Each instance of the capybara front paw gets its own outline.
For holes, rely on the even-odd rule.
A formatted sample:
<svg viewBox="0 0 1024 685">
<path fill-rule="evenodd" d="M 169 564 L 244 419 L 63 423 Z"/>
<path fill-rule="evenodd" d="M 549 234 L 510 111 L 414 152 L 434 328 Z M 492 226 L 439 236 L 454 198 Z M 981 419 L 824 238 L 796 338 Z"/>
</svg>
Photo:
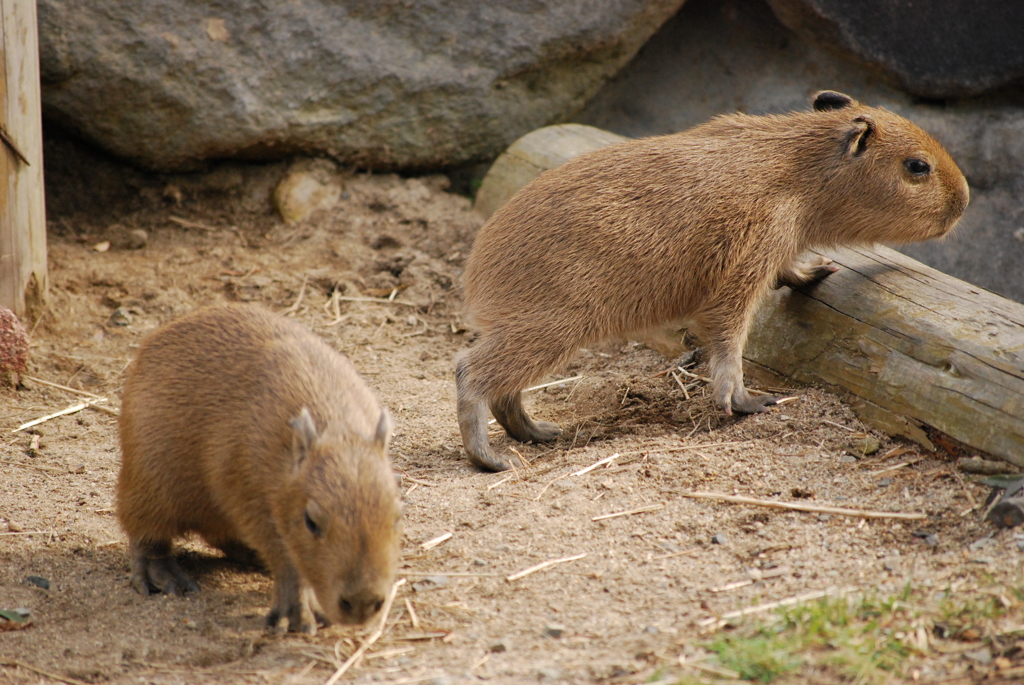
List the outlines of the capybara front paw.
<svg viewBox="0 0 1024 685">
<path fill-rule="evenodd" d="M 776 404 L 778 398 L 770 395 L 748 395 L 743 398 L 733 397 L 732 402 L 732 408 L 734 412 L 744 414 L 764 413 L 768 407 Z"/>
</svg>

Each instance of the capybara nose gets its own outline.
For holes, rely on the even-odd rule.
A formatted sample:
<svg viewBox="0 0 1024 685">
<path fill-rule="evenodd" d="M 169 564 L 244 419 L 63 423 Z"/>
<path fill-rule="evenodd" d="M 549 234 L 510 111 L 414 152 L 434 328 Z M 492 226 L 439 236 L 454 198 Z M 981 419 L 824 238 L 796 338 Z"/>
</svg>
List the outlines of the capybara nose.
<svg viewBox="0 0 1024 685">
<path fill-rule="evenodd" d="M 362 593 L 354 596 L 343 597 L 339 599 L 339 609 L 344 623 L 359 624 L 366 622 L 380 611 L 384 603 L 384 598 L 376 593 Z"/>
</svg>

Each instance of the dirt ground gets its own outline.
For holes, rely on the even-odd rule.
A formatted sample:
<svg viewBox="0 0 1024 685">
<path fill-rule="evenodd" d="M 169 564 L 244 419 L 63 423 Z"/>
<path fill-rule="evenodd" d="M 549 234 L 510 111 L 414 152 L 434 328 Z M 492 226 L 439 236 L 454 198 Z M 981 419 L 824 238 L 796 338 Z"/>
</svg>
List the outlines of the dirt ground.
<svg viewBox="0 0 1024 685">
<path fill-rule="evenodd" d="M 1008 589 L 1021 587 L 1022 535 L 981 521 L 988 489 L 965 478 L 948 459 L 871 432 L 836 398 L 818 389 L 795 389 L 798 400 L 757 416 L 730 420 L 713 409 L 701 383 L 686 378 L 688 401 L 664 357 L 636 343 L 617 342 L 590 349 L 552 379 L 578 377 L 528 394 L 528 408 L 566 429 L 553 445 L 521 445 L 494 431 L 496 448 L 529 462 L 512 473 L 484 473 L 466 463 L 454 415 L 453 355 L 472 341 L 460 317 L 459 275 L 480 220 L 465 197 L 447 191 L 448 178 L 348 175 L 339 208 L 287 226 L 270 212 L 267 196 L 283 167 L 225 168 L 203 177 L 129 183 L 131 200 L 106 208 L 102 197 L 54 197 L 50 228 L 50 302 L 32 329 L 32 361 L 27 375 L 104 396 L 116 410 L 126 367 L 145 333 L 198 305 L 250 300 L 296 317 L 350 357 L 397 418 L 391 457 L 404 478 L 405 540 L 400 589 L 385 634 L 344 678 L 356 682 L 675 682 L 674 677 L 715 678 L 679 664 L 679 656 L 701 654 L 709 632 L 702 619 L 819 590 L 895 595 L 910 585 L 924 595 L 987 593 L 1005 598 L 1007 611 L 986 633 L 941 640 L 929 626 L 913 657 L 890 680 L 982 679 L 996 667 L 976 652 L 999 656 L 994 636 L 1022 624 L 1021 602 Z M 329 626 L 314 636 L 267 637 L 262 630 L 272 582 L 260 569 L 231 563 L 195 540 L 183 544 L 183 564 L 203 590 L 185 598 L 141 597 L 129 587 L 126 543 L 112 510 L 119 456 L 115 416 L 91 408 L 12 434 L 16 426 L 81 401 L 79 396 L 25 379 L 22 387 L 0 389 L 0 609 L 28 608 L 32 625 L 0 633 L 0 681 L 16 683 L 323 683 L 359 643 L 364 631 Z M 929 515 L 921 522 L 803 513 L 686 498 L 682 493 L 699 490 L 777 500 Z M 510 582 L 505 577 L 541 562 L 580 556 Z M 776 576 L 725 591 L 718 587 L 770 571 Z M 873 456 L 856 455 L 866 434 L 881 440 Z M 615 453 L 620 457 L 580 476 L 575 472 Z M 147 232 L 146 246 L 131 249 L 136 228 Z M 826 669 L 818 669 L 813 682 L 840 682 Z M 644 508 L 649 510 L 596 521 L 594 517 Z M 1019 666 L 1022 653 L 999 646 Z M 433 547 L 421 544 L 446 534 L 451 537 Z M 43 590 L 29 576 L 49 581 Z"/>
</svg>

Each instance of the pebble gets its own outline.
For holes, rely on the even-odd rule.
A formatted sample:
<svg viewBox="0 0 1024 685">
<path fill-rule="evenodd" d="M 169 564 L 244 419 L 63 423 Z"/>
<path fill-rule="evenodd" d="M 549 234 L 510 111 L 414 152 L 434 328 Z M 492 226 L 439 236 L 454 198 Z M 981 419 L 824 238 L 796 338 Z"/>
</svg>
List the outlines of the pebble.
<svg viewBox="0 0 1024 685">
<path fill-rule="evenodd" d="M 993 659 L 990 651 L 987 647 L 983 647 L 977 650 L 969 651 L 964 653 L 964 657 L 977 662 L 983 665 L 987 665 L 991 663 Z"/>
<path fill-rule="evenodd" d="M 970 544 L 967 548 L 971 551 L 976 551 L 982 549 L 994 541 L 990 537 L 986 537 L 978 540 Z"/>
<path fill-rule="evenodd" d="M 509 651 L 509 643 L 505 640 L 500 640 L 493 643 L 487 648 L 490 653 L 503 653 Z"/>
<path fill-rule="evenodd" d="M 564 625 L 558 624 L 548 624 L 544 630 L 544 635 L 553 638 L 561 638 L 566 630 Z"/>
<path fill-rule="evenodd" d="M 564 677 L 564 672 L 560 669 L 556 667 L 545 667 L 538 669 L 538 679 L 542 682 L 548 682 L 562 680 Z"/>
<path fill-rule="evenodd" d="M 431 575 L 433 576 L 428 576 L 419 581 L 412 583 L 413 591 L 422 592 L 439 588 L 446 586 L 450 579 L 445 575 Z"/>
<path fill-rule="evenodd" d="M 134 250 L 140 249 L 146 246 L 148 242 L 148 233 L 142 229 L 134 229 L 127 234 L 126 243 L 127 249 Z"/>
<path fill-rule="evenodd" d="M 21 525 L 16 522 L 12 520 L 7 520 L 7 527 L 8 531 L 13 532 L 21 532 L 25 529 Z"/>
<path fill-rule="evenodd" d="M 50 583 L 49 580 L 43 577 L 35 575 L 30 575 L 25 579 L 30 583 L 47 591 L 50 587 Z"/>
<path fill-rule="evenodd" d="M 486 566 L 487 562 L 482 559 L 478 558 L 474 558 L 472 562 L 474 566 Z"/>
<path fill-rule="evenodd" d="M 712 536 L 711 541 L 712 544 L 724 545 L 727 541 L 726 536 L 722 534 L 716 534 Z"/>
<path fill-rule="evenodd" d="M 849 454 L 845 454 L 839 457 L 839 461 L 842 463 L 855 463 L 857 460 L 857 458 Z"/>
<path fill-rule="evenodd" d="M 656 627 L 652 625 L 649 625 L 644 628 L 643 632 L 652 635 L 656 635 L 660 634 L 660 630 Z"/>
</svg>

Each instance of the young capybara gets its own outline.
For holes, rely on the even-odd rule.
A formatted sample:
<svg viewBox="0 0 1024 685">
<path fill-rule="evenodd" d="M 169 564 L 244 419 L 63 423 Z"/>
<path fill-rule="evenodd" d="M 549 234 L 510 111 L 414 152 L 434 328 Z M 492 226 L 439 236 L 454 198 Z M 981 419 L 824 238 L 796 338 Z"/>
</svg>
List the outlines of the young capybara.
<svg viewBox="0 0 1024 685">
<path fill-rule="evenodd" d="M 465 308 L 480 337 L 457 361 L 458 418 L 465 450 L 473 464 L 496 471 L 509 466 L 490 450 L 487 437 L 487 408 L 513 439 L 548 442 L 561 432 L 557 424 L 532 421 L 522 407 L 521 390 L 566 361 L 581 347 L 609 338 L 637 335 L 671 321 L 687 320 L 708 351 L 714 399 L 726 414 L 762 412 L 775 398 L 750 395 L 742 380 L 742 353 L 754 309 L 773 286 L 802 286 L 835 272 L 828 259 L 797 261 L 805 249 L 918 241 L 946 235 L 968 206 L 969 190 L 963 175 L 941 145 L 914 124 L 890 111 L 863 106 L 845 95 L 826 90 L 813 99 L 813 111 L 774 116 L 728 115 L 682 133 L 629 141 L 580 156 L 540 175 L 495 212 L 478 233 L 464 272 Z"/>
<path fill-rule="evenodd" d="M 202 308 L 165 325 L 145 338 L 129 370 L 123 393 L 120 426 L 123 460 L 117 487 L 117 514 L 129 538 L 132 587 L 146 596 L 152 589 L 174 595 L 199 589 L 171 556 L 171 541 L 192 531 L 222 550 L 255 549 L 274 577 L 274 598 L 266 623 L 271 632 L 282 632 L 285 617 L 290 630 L 315 634 L 317 613 L 336 623 L 363 623 L 379 610 L 394 579 L 402 533 L 402 511 L 397 484 L 386 453 L 392 426 L 389 415 L 349 361 L 302 325 L 253 305 Z"/>
</svg>

